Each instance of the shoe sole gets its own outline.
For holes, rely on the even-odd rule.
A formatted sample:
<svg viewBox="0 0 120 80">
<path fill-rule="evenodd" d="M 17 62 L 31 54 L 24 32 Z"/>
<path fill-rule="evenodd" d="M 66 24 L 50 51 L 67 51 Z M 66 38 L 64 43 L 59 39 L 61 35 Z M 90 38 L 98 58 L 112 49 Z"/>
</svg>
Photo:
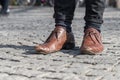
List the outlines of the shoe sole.
<svg viewBox="0 0 120 80">
<path fill-rule="evenodd" d="M 103 51 L 97 52 L 96 52 L 85 50 L 80 51 L 81 54 L 84 54 L 95 55 L 99 54 Z"/>
</svg>

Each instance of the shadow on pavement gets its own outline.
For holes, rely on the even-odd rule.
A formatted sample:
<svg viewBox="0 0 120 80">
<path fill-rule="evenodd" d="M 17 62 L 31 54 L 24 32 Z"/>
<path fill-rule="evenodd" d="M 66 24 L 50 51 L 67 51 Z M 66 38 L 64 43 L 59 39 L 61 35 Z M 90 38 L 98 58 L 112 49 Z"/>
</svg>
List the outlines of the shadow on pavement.
<svg viewBox="0 0 120 80">
<path fill-rule="evenodd" d="M 93 55 L 91 54 L 86 54 L 81 52 L 79 47 L 75 47 L 74 49 L 68 50 L 61 50 L 61 52 L 63 52 L 65 54 L 73 55 L 73 57 L 81 55 Z"/>
<path fill-rule="evenodd" d="M 67 50 L 63 49 L 59 52 L 64 52 L 62 53 L 67 54 L 71 55 L 76 56 L 80 54 L 79 47 L 74 47 L 76 48 L 72 49 Z"/>
<path fill-rule="evenodd" d="M 0 48 L 10 48 L 17 49 L 17 50 L 21 49 L 26 52 L 22 53 L 22 54 L 29 55 L 39 55 L 37 54 L 41 55 L 45 55 L 47 54 L 42 54 L 38 52 L 35 51 L 34 46 L 22 45 L 0 45 Z M 89 55 L 87 54 L 80 53 L 80 51 L 79 47 L 75 47 L 74 49 L 66 50 L 63 49 L 58 52 L 61 52 L 65 54 L 68 54 L 74 56 L 74 57 L 80 55 Z M 52 52 L 51 54 L 53 54 Z"/>
<path fill-rule="evenodd" d="M 25 51 L 25 53 L 29 51 L 30 51 L 34 50 L 34 46 L 22 45 L 0 45 L 0 48 L 9 48 L 18 49 L 16 50 L 23 49 L 21 50 Z"/>
</svg>

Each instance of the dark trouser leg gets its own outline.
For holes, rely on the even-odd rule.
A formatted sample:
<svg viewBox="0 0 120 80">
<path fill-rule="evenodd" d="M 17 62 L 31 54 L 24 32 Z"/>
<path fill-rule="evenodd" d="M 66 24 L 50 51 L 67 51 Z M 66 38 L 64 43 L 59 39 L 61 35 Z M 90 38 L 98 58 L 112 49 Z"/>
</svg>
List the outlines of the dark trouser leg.
<svg viewBox="0 0 120 80">
<path fill-rule="evenodd" d="M 9 0 L 1 0 L 2 10 L 3 12 L 7 12 L 7 11 L 9 4 Z"/>
<path fill-rule="evenodd" d="M 75 0 L 55 0 L 54 4 L 55 2 L 54 11 L 55 11 L 54 15 L 56 26 L 61 26 L 66 27 L 67 31 L 70 32 L 71 30 L 71 25 L 74 14 L 74 13 L 76 2 Z"/>
<path fill-rule="evenodd" d="M 84 1 L 86 2 L 86 14 L 84 18 L 86 22 L 85 29 L 89 27 L 93 27 L 100 31 L 100 27 L 103 22 L 103 14 L 105 7 L 105 0 L 88 0 Z"/>
<path fill-rule="evenodd" d="M 2 0 L 0 0 L 1 9 L 0 13 L 2 11 L 2 7 L 3 5 Z"/>
</svg>

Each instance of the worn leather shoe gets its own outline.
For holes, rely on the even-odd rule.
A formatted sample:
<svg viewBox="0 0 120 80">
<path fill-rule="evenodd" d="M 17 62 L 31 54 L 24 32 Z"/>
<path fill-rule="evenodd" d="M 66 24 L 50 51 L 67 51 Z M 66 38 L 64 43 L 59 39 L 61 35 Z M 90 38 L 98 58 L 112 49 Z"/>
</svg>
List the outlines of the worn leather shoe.
<svg viewBox="0 0 120 80">
<path fill-rule="evenodd" d="M 102 43 L 101 36 L 100 32 L 97 30 L 91 27 L 87 29 L 86 28 L 85 32 L 82 44 L 80 48 L 81 53 L 90 54 L 97 54 L 102 52 L 104 48 Z"/>
<path fill-rule="evenodd" d="M 61 26 L 57 26 L 52 32 L 48 38 L 45 42 L 44 44 L 40 44 L 35 47 L 35 50 L 40 53 L 46 54 L 55 52 L 61 50 L 62 48 L 66 49 L 65 48 L 67 49 L 75 47 L 73 46 L 73 44 L 74 46 L 73 41 L 68 41 L 67 38 L 68 40 L 68 35 L 71 35 L 71 33 L 69 34 L 67 33 L 65 28 Z M 66 47 L 69 45 L 67 44 L 72 44 L 72 46 L 70 47 Z"/>
</svg>

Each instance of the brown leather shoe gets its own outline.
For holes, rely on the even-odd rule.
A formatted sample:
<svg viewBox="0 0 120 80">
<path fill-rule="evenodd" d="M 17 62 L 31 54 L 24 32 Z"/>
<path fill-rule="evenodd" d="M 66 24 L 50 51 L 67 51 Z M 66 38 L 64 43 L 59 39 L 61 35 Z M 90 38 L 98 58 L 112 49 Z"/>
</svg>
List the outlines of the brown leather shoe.
<svg viewBox="0 0 120 80">
<path fill-rule="evenodd" d="M 58 51 L 62 49 L 64 45 L 67 41 L 67 35 L 68 35 L 65 28 L 61 26 L 57 26 L 54 30 L 54 32 L 53 30 L 51 34 L 45 42 L 44 44 L 41 44 L 35 47 L 35 49 L 36 51 L 41 53 L 46 54 Z"/>
<path fill-rule="evenodd" d="M 74 36 L 72 32 L 68 33 L 67 34 L 67 40 L 63 46 L 62 50 L 63 49 L 73 49 L 75 46 L 75 41 Z"/>
<path fill-rule="evenodd" d="M 104 47 L 103 49 L 102 39 L 101 41 L 101 36 L 100 32 L 93 28 L 89 28 L 85 30 L 84 38 L 83 39 L 82 46 L 80 48 L 81 53 L 92 54 L 97 54 L 103 51 Z"/>
</svg>

